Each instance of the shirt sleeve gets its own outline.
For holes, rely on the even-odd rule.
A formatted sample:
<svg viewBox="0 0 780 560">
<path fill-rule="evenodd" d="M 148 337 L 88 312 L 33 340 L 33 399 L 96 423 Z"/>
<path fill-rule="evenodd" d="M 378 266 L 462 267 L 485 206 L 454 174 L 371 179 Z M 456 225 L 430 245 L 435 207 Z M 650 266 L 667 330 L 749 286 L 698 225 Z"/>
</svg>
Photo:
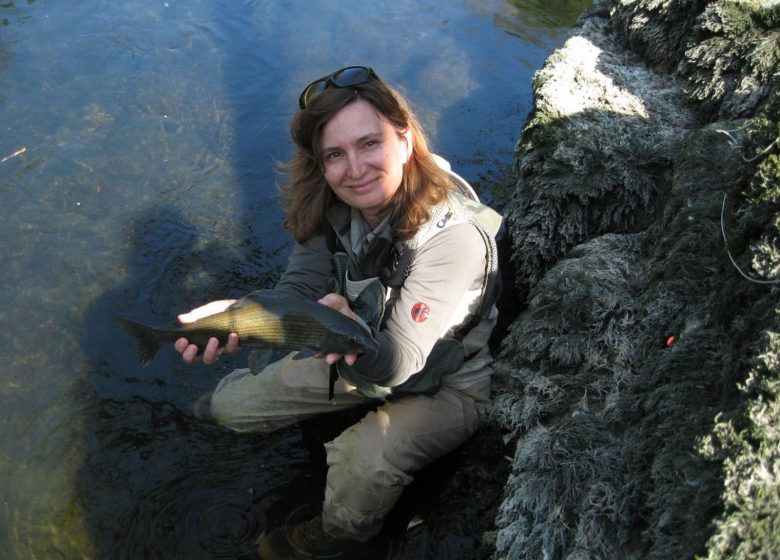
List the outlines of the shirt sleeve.
<svg viewBox="0 0 780 560">
<path fill-rule="evenodd" d="M 486 248 L 481 235 L 473 224 L 459 224 L 450 227 L 434 236 L 418 250 L 408 275 L 397 296 L 389 301 L 384 326 L 377 334 L 380 349 L 377 353 L 359 357 L 355 364 L 356 371 L 369 381 L 382 386 L 397 386 L 422 369 L 434 344 L 452 327 L 455 320 L 465 320 L 463 301 L 471 291 L 475 295 L 471 308 L 478 303 L 486 268 Z"/>
<path fill-rule="evenodd" d="M 332 254 L 327 247 L 324 234 L 311 239 L 304 244 L 296 243 L 289 257 L 287 266 L 281 277 L 274 288 L 274 291 L 287 295 L 302 297 L 309 300 L 318 300 L 326 294 L 329 283 L 334 274 Z"/>
</svg>

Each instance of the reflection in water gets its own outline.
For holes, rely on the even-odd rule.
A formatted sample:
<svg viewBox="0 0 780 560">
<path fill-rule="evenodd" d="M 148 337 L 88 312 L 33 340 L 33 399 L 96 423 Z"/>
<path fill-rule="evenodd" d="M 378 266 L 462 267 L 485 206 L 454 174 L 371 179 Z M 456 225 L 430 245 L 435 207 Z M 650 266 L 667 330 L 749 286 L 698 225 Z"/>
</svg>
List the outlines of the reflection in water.
<svg viewBox="0 0 780 560">
<path fill-rule="evenodd" d="M 281 229 L 275 165 L 289 156 L 288 124 L 301 86 L 335 67 L 358 63 L 372 65 L 386 80 L 402 85 L 432 137 L 434 148 L 481 191 L 482 198 L 500 208 L 507 196 L 514 145 L 530 104 L 530 79 L 582 6 L 579 1 L 562 3 L 395 1 L 382 7 L 354 0 L 326 4 L 255 1 L 211 0 L 39 2 L 0 1 L 0 306 L 2 314 L 0 387 L 0 558 L 248 558 L 257 532 L 282 521 L 297 505 L 318 502 L 324 469 L 321 445 L 340 428 L 294 428 L 269 436 L 239 436 L 192 418 L 191 405 L 229 370 L 246 365 L 246 352 L 220 362 L 219 367 L 185 367 L 168 347 L 147 368 L 138 367 L 134 343 L 112 322 L 115 315 L 129 315 L 150 323 L 163 323 L 203 302 L 273 285 L 282 268 L 291 242 Z M 403 514 L 396 527 L 406 528 Z"/>
<path fill-rule="evenodd" d="M 129 278 L 93 305 L 83 346 L 88 349 L 89 380 L 74 392 L 86 395 L 87 457 L 76 478 L 82 516 L 89 521 L 89 540 L 100 558 L 250 558 L 253 540 L 265 527 L 265 512 L 278 498 L 278 489 L 293 479 L 307 476 L 310 461 L 296 429 L 263 438 L 239 437 L 215 425 L 200 423 L 189 413 L 193 399 L 210 388 L 213 378 L 226 372 L 184 367 L 169 351 L 146 368 L 138 367 L 134 341 L 124 339 L 110 317 L 127 313 L 165 316 L 193 301 L 207 300 L 214 285 L 241 293 L 251 285 L 270 285 L 278 271 L 265 265 L 271 272 L 264 280 L 262 275 L 248 276 L 247 264 L 238 263 L 240 252 L 216 239 L 204 245 L 196 229 L 173 207 L 161 207 L 139 217 L 124 229 L 131 249 L 125 260 Z M 200 379 L 183 388 L 181 377 L 200 374 Z"/>
<path fill-rule="evenodd" d="M 555 46 L 559 39 L 560 30 L 570 28 L 575 24 L 578 17 L 592 2 L 588 0 L 506 0 L 514 9 L 511 14 L 505 13 L 497 14 L 498 24 L 509 33 L 525 41 L 538 44 L 545 43 Z"/>
</svg>

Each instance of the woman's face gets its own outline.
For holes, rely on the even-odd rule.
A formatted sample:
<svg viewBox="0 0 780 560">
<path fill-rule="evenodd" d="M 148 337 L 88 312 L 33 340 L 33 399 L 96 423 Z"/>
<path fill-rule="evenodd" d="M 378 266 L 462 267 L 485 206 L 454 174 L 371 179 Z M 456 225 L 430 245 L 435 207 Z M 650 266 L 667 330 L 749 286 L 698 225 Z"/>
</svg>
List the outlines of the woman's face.
<svg viewBox="0 0 780 560">
<path fill-rule="evenodd" d="M 403 175 L 403 167 L 410 157 L 412 149 L 411 135 L 409 131 L 399 134 L 390 122 L 380 116 L 371 104 L 361 98 L 341 109 L 324 127 L 321 143 L 325 178 L 334 192 L 343 202 L 361 211 L 369 223 L 376 226 L 379 213 L 400 187 Z"/>
</svg>

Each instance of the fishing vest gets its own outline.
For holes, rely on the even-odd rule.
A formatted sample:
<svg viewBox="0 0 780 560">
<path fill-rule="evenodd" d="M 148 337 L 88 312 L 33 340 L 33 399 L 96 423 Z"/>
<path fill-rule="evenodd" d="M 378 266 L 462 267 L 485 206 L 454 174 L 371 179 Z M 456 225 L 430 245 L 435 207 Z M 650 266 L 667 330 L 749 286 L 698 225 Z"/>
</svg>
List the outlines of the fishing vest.
<svg viewBox="0 0 780 560">
<path fill-rule="evenodd" d="M 501 224 L 501 216 L 490 208 L 480 203 L 476 194 L 466 181 L 450 171 L 450 176 L 458 192 L 451 192 L 445 202 L 433 208 L 430 219 L 409 241 L 395 242 L 384 258 L 385 266 L 374 266 L 378 275 L 366 278 L 350 259 L 334 233 L 326 236 L 333 255 L 335 272 L 330 291 L 344 295 L 356 315 L 374 329 L 381 330 L 387 300 L 392 290 L 400 290 L 409 272 L 417 250 L 438 233 L 454 225 L 470 223 L 479 231 L 486 247 L 486 273 L 481 290 L 480 303 L 476 311 L 464 319 L 451 335 L 437 340 L 423 368 L 397 387 L 380 386 L 365 380 L 355 369 L 341 360 L 331 367 L 331 397 L 334 383 L 339 375 L 352 384 L 366 397 L 383 399 L 405 394 L 433 394 L 439 389 L 443 376 L 457 371 L 471 356 L 465 356 L 462 341 L 472 328 L 482 320 L 489 318 L 501 290 L 495 239 Z"/>
</svg>

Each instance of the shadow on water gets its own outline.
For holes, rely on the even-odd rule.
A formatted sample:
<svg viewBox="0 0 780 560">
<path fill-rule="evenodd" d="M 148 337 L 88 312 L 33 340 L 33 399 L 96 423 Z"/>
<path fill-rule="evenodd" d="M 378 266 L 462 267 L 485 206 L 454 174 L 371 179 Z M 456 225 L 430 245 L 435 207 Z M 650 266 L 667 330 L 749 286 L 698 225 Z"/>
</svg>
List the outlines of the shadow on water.
<svg viewBox="0 0 780 560">
<path fill-rule="evenodd" d="M 310 461 L 297 429 L 289 429 L 270 436 L 237 436 L 215 425 L 196 420 L 190 412 L 194 397 L 210 388 L 231 364 L 229 359 L 220 368 L 184 367 L 170 348 L 163 348 L 150 365 L 142 368 L 135 354 L 135 343 L 113 324 L 112 317 L 120 314 L 151 322 L 167 322 L 171 309 L 183 309 L 182 303 L 214 296 L 215 286 L 235 291 L 245 289 L 245 279 L 236 274 L 236 261 L 247 262 L 237 249 L 212 244 L 199 246 L 197 232 L 172 208 L 154 208 L 125 228 L 129 239 L 128 280 L 94 303 L 88 316 L 84 344 L 89 356 L 89 376 L 84 387 L 78 387 L 75 399 L 87 413 L 86 459 L 76 478 L 84 519 L 89 529 L 97 558 L 251 558 L 252 542 L 266 525 L 265 512 L 272 502 L 297 499 L 311 477 Z M 270 285 L 275 274 L 258 275 L 258 281 Z"/>
</svg>

